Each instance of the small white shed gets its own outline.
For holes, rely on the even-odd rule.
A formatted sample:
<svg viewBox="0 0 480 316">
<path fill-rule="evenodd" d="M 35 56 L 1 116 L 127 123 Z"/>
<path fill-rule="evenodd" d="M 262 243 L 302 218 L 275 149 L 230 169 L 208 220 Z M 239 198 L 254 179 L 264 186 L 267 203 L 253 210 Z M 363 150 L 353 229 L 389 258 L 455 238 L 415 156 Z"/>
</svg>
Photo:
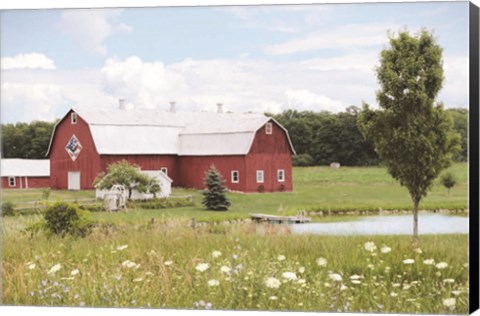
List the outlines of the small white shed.
<svg viewBox="0 0 480 316">
<path fill-rule="evenodd" d="M 157 194 L 157 198 L 163 198 L 171 196 L 171 183 L 174 181 L 163 172 L 158 170 L 141 170 L 141 172 L 151 177 L 156 178 L 160 185 L 161 191 Z M 154 196 L 150 193 L 141 193 L 133 189 L 131 199 L 133 200 L 148 199 L 152 199 Z M 104 198 L 105 194 L 109 193 L 109 190 L 102 190 L 96 189 L 96 198 Z M 124 191 L 125 198 L 128 198 L 128 190 Z"/>
</svg>

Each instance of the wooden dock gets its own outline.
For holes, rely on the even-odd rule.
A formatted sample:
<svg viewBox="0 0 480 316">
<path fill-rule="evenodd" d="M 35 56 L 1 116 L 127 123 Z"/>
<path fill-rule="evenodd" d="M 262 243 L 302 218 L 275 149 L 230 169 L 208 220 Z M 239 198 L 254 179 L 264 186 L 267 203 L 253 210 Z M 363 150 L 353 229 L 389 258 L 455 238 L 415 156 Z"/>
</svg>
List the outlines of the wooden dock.
<svg viewBox="0 0 480 316">
<path fill-rule="evenodd" d="M 311 220 L 311 218 L 300 215 L 298 216 L 282 216 L 263 214 L 250 214 L 252 221 L 259 222 L 276 223 L 280 224 L 285 223 L 289 224 L 298 223 L 309 223 Z"/>
</svg>

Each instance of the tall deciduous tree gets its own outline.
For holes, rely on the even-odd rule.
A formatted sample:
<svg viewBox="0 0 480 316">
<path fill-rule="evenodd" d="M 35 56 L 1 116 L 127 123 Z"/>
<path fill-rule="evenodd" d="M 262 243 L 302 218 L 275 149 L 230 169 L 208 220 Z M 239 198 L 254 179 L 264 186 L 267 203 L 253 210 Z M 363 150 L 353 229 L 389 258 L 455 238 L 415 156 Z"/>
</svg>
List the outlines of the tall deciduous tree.
<svg viewBox="0 0 480 316">
<path fill-rule="evenodd" d="M 140 168 L 138 165 L 132 164 L 125 160 L 123 160 L 109 165 L 107 169 L 107 173 L 101 172 L 94 181 L 94 186 L 101 190 L 106 189 L 110 189 L 116 184 L 124 186 L 128 191 L 128 199 L 131 199 L 132 191 L 135 189 L 142 193 L 147 191 L 154 194 L 158 193 L 161 189 L 160 185 L 157 180 L 140 172 Z"/>
<path fill-rule="evenodd" d="M 421 199 L 426 196 L 436 177 L 451 164 L 453 154 L 458 148 L 458 135 L 452 131 L 452 120 L 440 104 L 435 104 L 435 99 L 442 86 L 443 77 L 442 58 L 442 49 L 431 34 L 425 30 L 421 30 L 417 35 L 411 35 L 406 31 L 402 31 L 396 36 L 389 36 L 389 46 L 381 52 L 380 65 L 375 71 L 381 88 L 376 94 L 381 110 L 372 110 L 365 104 L 359 119 L 359 126 L 364 136 L 372 141 L 379 156 L 391 175 L 407 188 L 413 202 L 413 240 L 418 243 L 418 210 Z"/>
<path fill-rule="evenodd" d="M 224 182 L 220 173 L 216 168 L 215 165 L 211 165 L 210 169 L 207 171 L 204 182 L 205 182 L 206 188 L 203 193 L 204 197 L 202 203 L 207 209 L 212 210 L 227 210 L 231 204 L 226 196 L 227 190 L 225 186 L 224 187 Z"/>
</svg>

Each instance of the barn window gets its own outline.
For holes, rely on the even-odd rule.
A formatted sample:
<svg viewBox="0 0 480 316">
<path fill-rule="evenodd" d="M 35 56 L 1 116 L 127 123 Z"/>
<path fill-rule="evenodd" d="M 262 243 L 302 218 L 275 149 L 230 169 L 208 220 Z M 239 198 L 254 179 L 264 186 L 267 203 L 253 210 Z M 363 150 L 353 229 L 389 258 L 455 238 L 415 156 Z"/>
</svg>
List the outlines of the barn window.
<svg viewBox="0 0 480 316">
<path fill-rule="evenodd" d="M 231 172 L 231 182 L 234 183 L 239 183 L 239 171 L 235 170 L 234 170 L 232 171 Z"/>
<path fill-rule="evenodd" d="M 278 169 L 277 172 L 277 176 L 278 182 L 284 182 L 285 180 L 285 173 L 284 169 Z"/>
<path fill-rule="evenodd" d="M 9 186 L 11 187 L 15 187 L 16 185 L 16 178 L 14 177 L 8 177 Z"/>
<path fill-rule="evenodd" d="M 259 183 L 263 183 L 264 181 L 264 171 L 262 170 L 257 170 L 256 173 L 256 182 Z"/>
<path fill-rule="evenodd" d="M 167 167 L 163 167 L 159 170 L 162 172 L 166 175 L 168 175 L 168 171 Z"/>
<path fill-rule="evenodd" d="M 266 133 L 267 134 L 272 134 L 272 123 L 270 122 L 268 122 L 265 127 Z"/>
<path fill-rule="evenodd" d="M 77 113 L 71 113 L 71 123 L 72 125 L 77 123 Z"/>
</svg>

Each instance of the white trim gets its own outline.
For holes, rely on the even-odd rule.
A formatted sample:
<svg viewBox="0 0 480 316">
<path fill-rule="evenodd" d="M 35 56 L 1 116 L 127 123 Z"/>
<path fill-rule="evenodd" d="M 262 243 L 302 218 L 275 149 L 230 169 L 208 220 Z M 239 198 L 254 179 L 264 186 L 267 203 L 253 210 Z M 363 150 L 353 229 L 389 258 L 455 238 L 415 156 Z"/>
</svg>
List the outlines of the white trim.
<svg viewBox="0 0 480 316">
<path fill-rule="evenodd" d="M 265 131 L 267 135 L 271 135 L 273 132 L 273 126 L 272 122 L 267 122 L 265 126 Z"/>
<path fill-rule="evenodd" d="M 10 176 L 9 175 L 8 180 L 9 187 L 15 187 L 16 185 L 16 178 L 14 176 Z M 11 180 L 13 180 L 13 184 L 12 185 Z"/>
<path fill-rule="evenodd" d="M 256 170 L 256 183 L 264 183 L 264 170 Z M 261 175 L 261 181 L 259 181 L 259 175 Z"/>
<path fill-rule="evenodd" d="M 78 116 L 76 112 L 72 112 L 71 115 L 71 124 L 73 125 L 77 124 L 78 120 Z"/>
<path fill-rule="evenodd" d="M 239 183 L 239 171 L 237 170 L 232 170 L 231 173 L 231 182 L 234 183 Z M 236 172 L 236 176 L 237 180 L 234 180 L 234 175 Z"/>
<path fill-rule="evenodd" d="M 168 176 L 168 168 L 166 167 L 161 167 L 160 171 L 164 173 L 164 174 Z"/>
<path fill-rule="evenodd" d="M 285 182 L 285 170 L 283 169 L 278 169 L 277 172 L 277 181 L 280 182 Z M 283 176 L 281 177 L 280 178 L 280 173 Z"/>
</svg>

